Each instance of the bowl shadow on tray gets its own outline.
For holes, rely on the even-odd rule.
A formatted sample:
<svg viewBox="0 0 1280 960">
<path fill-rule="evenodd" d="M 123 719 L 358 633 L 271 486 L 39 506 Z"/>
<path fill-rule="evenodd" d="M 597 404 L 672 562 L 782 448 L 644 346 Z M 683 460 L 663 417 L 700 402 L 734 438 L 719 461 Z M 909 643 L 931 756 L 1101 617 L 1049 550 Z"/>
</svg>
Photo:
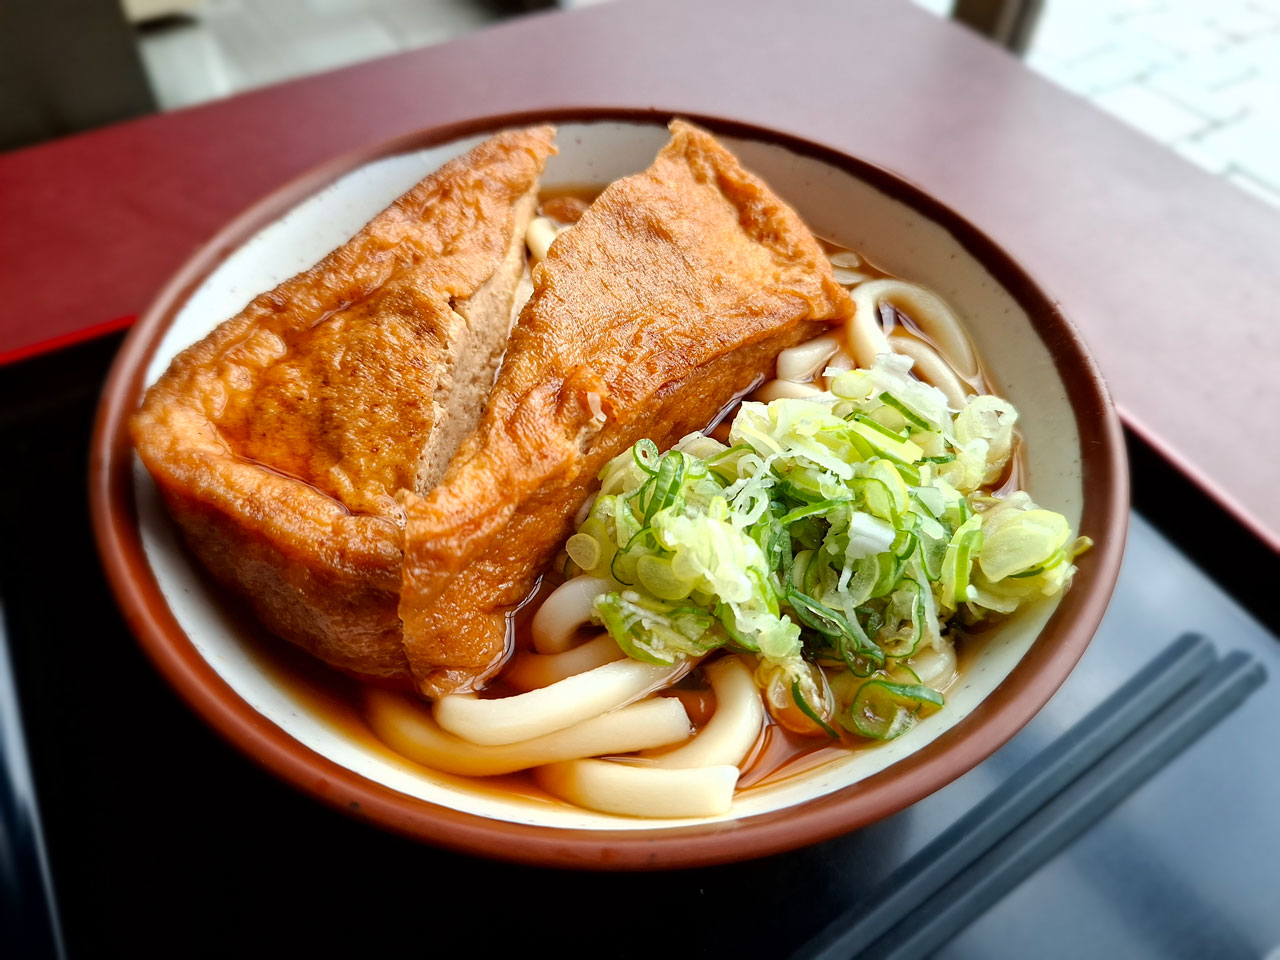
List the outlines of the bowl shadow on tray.
<svg viewBox="0 0 1280 960">
<path fill-rule="evenodd" d="M 522 946 L 536 955 L 544 950 L 566 956 L 651 957 L 660 950 L 663 956 L 788 956 L 905 858 L 914 814 L 911 809 L 845 836 L 769 857 L 728 865 L 653 872 L 597 872 L 543 868 L 497 862 L 416 844 L 333 812 L 311 799 L 274 796 L 288 822 L 276 829 L 273 855 L 298 865 L 316 857 L 316 837 L 323 836 L 331 854 L 321 875 L 295 868 L 281 877 L 285 900 L 313 915 L 449 918 L 446 922 L 430 922 L 431 949 L 474 950 L 477 945 L 518 930 Z M 406 932 L 418 922 L 405 920 L 367 926 L 343 920 L 332 926 L 322 941 L 327 951 L 348 947 L 369 956 L 404 949 Z M 361 883 L 334 889 L 333 874 L 343 868 L 358 869 Z M 276 795 L 290 791 L 264 776 L 264 793 Z"/>
</svg>

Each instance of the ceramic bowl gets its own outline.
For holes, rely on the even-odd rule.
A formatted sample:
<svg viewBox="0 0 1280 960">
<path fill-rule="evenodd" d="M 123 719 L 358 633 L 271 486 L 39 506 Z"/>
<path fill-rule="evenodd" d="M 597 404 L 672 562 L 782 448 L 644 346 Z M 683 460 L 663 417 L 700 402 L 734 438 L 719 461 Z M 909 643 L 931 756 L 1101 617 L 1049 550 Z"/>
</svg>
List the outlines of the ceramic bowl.
<svg viewBox="0 0 1280 960">
<path fill-rule="evenodd" d="M 737 860 L 787 849 L 849 831 L 900 810 L 945 785 L 998 749 L 1042 707 L 1077 662 L 1102 617 L 1118 571 L 1127 519 L 1127 479 L 1121 430 L 1097 368 L 1071 323 L 1007 252 L 945 205 L 887 171 L 823 147 L 770 131 L 700 117 L 820 235 L 865 253 L 887 271 L 931 287 L 960 311 L 995 387 L 1020 410 L 1030 493 L 1096 541 L 1066 597 L 1020 610 L 973 653 L 944 708 L 898 739 L 772 784 L 741 791 L 728 815 L 704 820 L 644 820 L 611 816 L 445 777 L 396 757 L 351 723 L 336 721 L 305 683 L 281 683 L 243 630 L 240 615 L 185 552 L 127 438 L 126 418 L 175 354 L 242 308 L 253 296 L 316 262 L 418 179 L 499 128 L 549 119 L 559 123 L 559 154 L 547 164 L 544 185 L 602 183 L 644 169 L 666 138 L 664 114 L 576 110 L 553 116 L 495 117 L 414 134 L 331 163 L 272 194 L 226 227 L 184 266 L 128 336 L 108 381 L 97 426 L 91 479 L 95 530 L 110 580 L 137 637 L 168 680 L 220 732 L 269 770 L 335 807 L 413 837 L 469 852 L 540 864 L 606 867 L 671 867 Z"/>
</svg>

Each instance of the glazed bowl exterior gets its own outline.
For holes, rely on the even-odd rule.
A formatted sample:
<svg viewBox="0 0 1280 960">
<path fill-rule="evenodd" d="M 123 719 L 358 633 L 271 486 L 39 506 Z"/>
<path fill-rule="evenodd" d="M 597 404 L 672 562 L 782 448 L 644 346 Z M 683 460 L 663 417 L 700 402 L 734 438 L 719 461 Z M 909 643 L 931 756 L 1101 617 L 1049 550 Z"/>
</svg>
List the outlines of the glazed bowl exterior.
<svg viewBox="0 0 1280 960">
<path fill-rule="evenodd" d="M 1059 306 L 998 245 L 946 206 L 891 173 L 815 143 L 714 118 L 690 117 L 713 131 L 795 208 L 818 235 L 862 252 L 890 273 L 928 285 L 962 315 L 995 390 L 1015 402 L 1025 446 L 1026 486 L 1038 503 L 1061 512 L 1094 542 L 1066 596 L 1022 609 L 969 652 L 945 708 L 894 741 L 740 793 L 728 815 L 704 820 L 649 820 L 618 817 L 475 786 L 399 759 L 325 714 L 314 698 L 265 670 L 225 600 L 185 551 L 129 441 L 126 419 L 174 355 L 240 309 L 251 297 L 315 262 L 411 184 L 496 129 L 549 120 L 558 124 L 560 153 L 548 165 L 543 186 L 601 184 L 645 168 L 663 142 L 669 113 L 564 109 L 531 116 L 499 116 L 420 132 L 335 161 L 270 195 L 231 223 L 191 258 L 132 330 L 107 381 L 95 433 L 90 481 L 95 531 L 108 577 L 133 630 L 160 671 L 206 720 L 261 765 L 334 807 L 413 837 L 472 853 L 546 865 L 618 868 L 666 868 L 740 860 L 812 843 L 869 824 L 927 796 L 985 759 L 1032 718 L 1069 674 L 1098 627 L 1118 575 L 1127 521 L 1128 486 L 1121 427 L 1095 364 Z"/>
</svg>

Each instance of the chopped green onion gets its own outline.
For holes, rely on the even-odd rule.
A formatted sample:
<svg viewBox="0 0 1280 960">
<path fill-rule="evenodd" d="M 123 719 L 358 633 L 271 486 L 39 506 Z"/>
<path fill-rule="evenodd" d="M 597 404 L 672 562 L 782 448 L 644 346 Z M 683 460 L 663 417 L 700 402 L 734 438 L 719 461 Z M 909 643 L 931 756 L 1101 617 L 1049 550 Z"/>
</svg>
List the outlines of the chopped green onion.
<svg viewBox="0 0 1280 960">
<path fill-rule="evenodd" d="M 788 601 L 799 616 L 821 633 L 827 636 L 840 638 L 857 646 L 857 653 L 877 662 L 883 662 L 884 656 L 883 652 L 871 642 L 856 620 L 847 618 L 812 598 L 795 590 L 790 590 L 787 595 Z"/>
<path fill-rule="evenodd" d="M 785 526 L 795 522 L 800 519 L 814 515 L 824 514 L 853 502 L 852 498 L 825 500 L 795 508 L 781 517 L 779 522 Z"/>
<path fill-rule="evenodd" d="M 965 623 L 1011 612 L 1023 602 L 1060 592 L 1072 580 L 1074 558 L 1090 546 L 1088 538 L 1073 539 L 1066 518 L 1036 505 L 1024 491 L 999 499 L 988 491 L 1011 454 L 1016 413 L 1003 399 L 974 396 L 958 414 L 948 410 L 944 395 L 911 376 L 909 358 L 885 354 L 868 369 L 839 374 L 822 400 L 779 399 L 768 404 L 745 401 L 731 424 L 728 445 L 693 433 L 665 453 L 647 438 L 612 460 L 600 472 L 601 488 L 587 517 L 565 544 L 567 575 L 585 573 L 614 582 L 616 588 L 594 600 L 594 613 L 629 657 L 663 665 L 698 656 L 726 643 L 759 659 L 758 675 L 796 677 L 806 670 L 824 669 L 841 725 L 875 740 L 899 736 L 923 711 L 943 705 L 941 695 L 918 682 L 908 660 L 930 650 L 954 657 L 950 644 Z M 829 733 L 833 731 L 800 686 L 792 686 L 796 706 Z"/>
<path fill-rule="evenodd" d="M 873 450 L 896 462 L 907 464 L 915 463 L 922 458 L 923 452 L 919 446 L 912 441 L 902 438 L 865 415 L 857 412 L 849 428 L 869 444 Z"/>
<path fill-rule="evenodd" d="M 804 715 L 815 723 L 832 739 L 839 739 L 839 733 L 828 724 L 811 706 L 801 692 L 799 678 L 793 681 L 791 689 L 793 700 Z"/>
<path fill-rule="evenodd" d="M 642 439 L 636 443 L 632 449 L 634 460 L 637 467 L 646 474 L 655 474 L 660 453 L 655 443 L 648 439 Z"/>
<path fill-rule="evenodd" d="M 923 430 L 930 430 L 935 427 L 909 408 L 890 393 L 886 391 L 878 395 L 881 402 L 899 412 L 907 422 Z"/>
<path fill-rule="evenodd" d="M 602 553 L 599 541 L 592 536 L 580 532 L 570 537 L 566 544 L 566 551 L 573 562 L 584 570 L 589 571 L 594 569 L 598 563 Z"/>
<path fill-rule="evenodd" d="M 853 732 L 872 739 L 884 741 L 896 738 L 913 726 L 919 713 L 927 706 L 940 707 L 944 705 L 944 699 L 940 693 L 922 685 L 907 685 L 872 679 L 860 686 L 851 706 L 847 722 L 842 717 L 842 723 Z"/>
<path fill-rule="evenodd" d="M 595 599 L 593 609 L 612 637 L 629 657 L 657 665 L 670 665 L 686 656 L 701 655 L 722 644 L 725 638 L 716 636 L 712 631 L 714 620 L 709 612 L 690 606 L 678 606 L 645 599 L 640 593 L 628 590 L 618 593 L 603 594 Z"/>
</svg>

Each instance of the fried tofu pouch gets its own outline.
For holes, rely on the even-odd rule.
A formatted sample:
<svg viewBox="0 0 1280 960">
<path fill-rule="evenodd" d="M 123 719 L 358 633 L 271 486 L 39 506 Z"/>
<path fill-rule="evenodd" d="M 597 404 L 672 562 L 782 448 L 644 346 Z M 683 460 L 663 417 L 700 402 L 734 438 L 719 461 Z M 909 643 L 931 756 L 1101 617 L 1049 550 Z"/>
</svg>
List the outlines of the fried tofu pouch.
<svg viewBox="0 0 1280 960">
<path fill-rule="evenodd" d="M 318 264 L 270 290 L 177 357 L 150 390 L 130 423 L 135 445 L 192 551 L 220 582 L 245 599 L 268 628 L 337 667 L 379 677 L 408 676 L 397 609 L 401 583 L 403 512 L 395 497 L 403 490 L 425 491 L 433 485 L 464 435 L 476 424 L 510 331 L 516 284 L 524 269 L 524 233 L 536 206 L 539 178 L 552 147 L 553 127 L 540 127 L 498 134 L 429 175 Z"/>
<path fill-rule="evenodd" d="M 431 697 L 478 688 L 501 667 L 508 652 L 508 614 L 530 591 L 572 530 L 573 517 L 592 489 L 603 464 L 644 437 L 664 448 L 708 422 L 771 371 L 778 353 L 852 314 L 850 297 L 835 281 L 824 253 L 799 217 L 709 134 L 680 120 L 670 126 L 671 139 L 647 170 L 609 185 L 574 226 L 559 236 L 533 273 L 534 293 L 520 315 L 483 418 L 459 448 L 439 485 L 424 496 L 406 496 L 405 556 L 400 604 L 405 654 L 420 693 Z"/>
</svg>

